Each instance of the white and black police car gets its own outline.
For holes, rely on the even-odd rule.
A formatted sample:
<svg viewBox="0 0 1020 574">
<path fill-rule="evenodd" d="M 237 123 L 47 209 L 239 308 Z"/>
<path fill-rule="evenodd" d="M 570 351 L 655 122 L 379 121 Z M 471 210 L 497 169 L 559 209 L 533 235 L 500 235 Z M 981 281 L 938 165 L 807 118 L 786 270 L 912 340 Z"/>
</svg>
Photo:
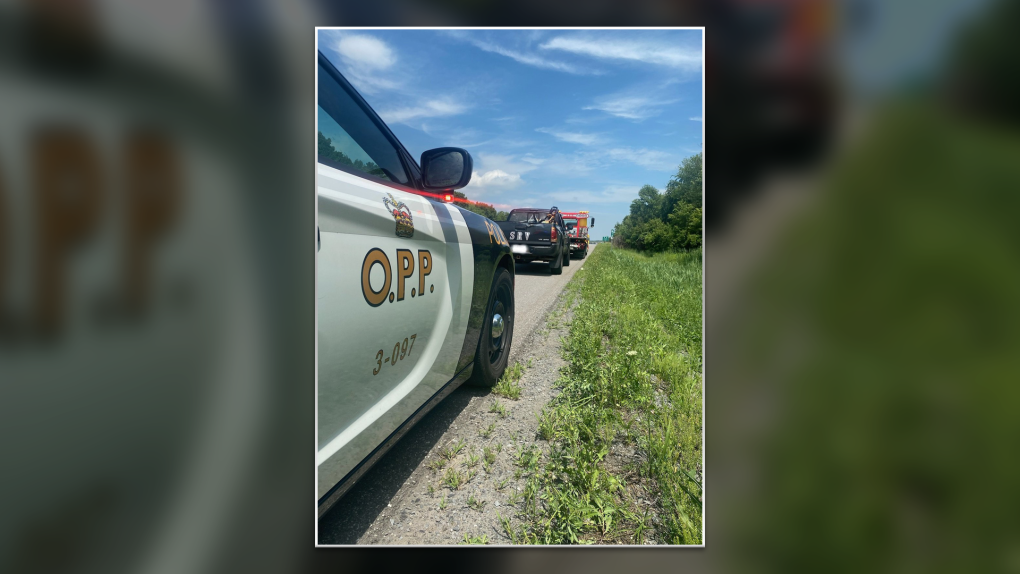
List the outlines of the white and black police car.
<svg viewBox="0 0 1020 574">
<path fill-rule="evenodd" d="M 466 186 L 472 174 L 472 158 L 460 148 L 441 148 L 423 152 L 419 165 L 370 106 L 320 51 L 317 71 L 318 157 L 316 168 L 317 206 L 317 469 L 318 516 L 322 516 L 392 444 L 435 405 L 463 382 L 491 387 L 505 370 L 513 336 L 514 316 L 514 263 L 506 237 L 492 221 L 448 202 L 453 190 Z"/>
</svg>

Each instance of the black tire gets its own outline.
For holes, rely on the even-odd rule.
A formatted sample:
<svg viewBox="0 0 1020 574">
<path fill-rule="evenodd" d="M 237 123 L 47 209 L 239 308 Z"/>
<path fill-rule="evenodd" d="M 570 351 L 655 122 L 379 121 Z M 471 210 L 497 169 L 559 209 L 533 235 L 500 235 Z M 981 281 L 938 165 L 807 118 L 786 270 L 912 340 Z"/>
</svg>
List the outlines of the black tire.
<svg viewBox="0 0 1020 574">
<path fill-rule="evenodd" d="M 552 275 L 558 275 L 562 274 L 563 259 L 563 255 L 562 250 L 556 260 L 550 262 L 550 271 Z"/>
<path fill-rule="evenodd" d="M 565 247 L 564 250 L 564 260 L 563 265 L 568 266 L 570 265 L 571 259 L 572 257 L 571 252 L 569 247 Z"/>
<path fill-rule="evenodd" d="M 588 253 L 587 248 L 582 252 L 581 257 L 581 259 L 585 259 Z"/>
<path fill-rule="evenodd" d="M 513 336 L 514 318 L 514 298 L 513 283 L 507 270 L 499 267 L 493 281 L 476 352 L 472 376 L 467 383 L 473 386 L 491 388 L 501 377 L 507 365 Z M 504 329 L 500 337 L 493 339 L 492 334 L 494 316 L 498 311 L 503 318 Z"/>
</svg>

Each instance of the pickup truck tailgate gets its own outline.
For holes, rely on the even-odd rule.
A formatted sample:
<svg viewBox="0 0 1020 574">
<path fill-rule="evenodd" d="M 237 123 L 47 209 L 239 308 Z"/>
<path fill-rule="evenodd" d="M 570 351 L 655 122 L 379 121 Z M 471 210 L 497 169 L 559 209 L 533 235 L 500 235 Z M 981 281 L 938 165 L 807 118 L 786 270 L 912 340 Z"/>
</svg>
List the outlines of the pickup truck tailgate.
<svg viewBox="0 0 1020 574">
<path fill-rule="evenodd" d="M 511 245 L 518 244 L 542 246 L 547 246 L 551 245 L 551 231 L 553 224 L 545 223 L 529 223 L 504 221 L 498 223 L 504 234 Z"/>
</svg>

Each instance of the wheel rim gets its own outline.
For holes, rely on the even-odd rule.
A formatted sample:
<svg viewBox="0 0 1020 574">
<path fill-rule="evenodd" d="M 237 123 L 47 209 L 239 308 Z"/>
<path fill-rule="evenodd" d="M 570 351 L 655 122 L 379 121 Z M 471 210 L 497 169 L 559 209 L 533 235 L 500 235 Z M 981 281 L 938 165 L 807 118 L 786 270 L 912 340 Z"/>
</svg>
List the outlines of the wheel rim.
<svg viewBox="0 0 1020 574">
<path fill-rule="evenodd" d="M 489 365 L 497 364 L 503 357 L 508 348 L 508 344 L 512 335 L 513 313 L 513 303 L 512 294 L 508 285 L 504 284 L 497 289 L 490 317 L 490 322 L 495 328 L 495 321 L 498 317 L 502 326 L 501 332 L 497 335 L 494 329 L 490 329 L 489 352 Z"/>
<path fill-rule="evenodd" d="M 493 317 L 492 323 L 491 334 L 492 338 L 498 338 L 502 335 L 504 328 L 504 322 L 503 318 L 499 313 L 495 313 Z"/>
</svg>

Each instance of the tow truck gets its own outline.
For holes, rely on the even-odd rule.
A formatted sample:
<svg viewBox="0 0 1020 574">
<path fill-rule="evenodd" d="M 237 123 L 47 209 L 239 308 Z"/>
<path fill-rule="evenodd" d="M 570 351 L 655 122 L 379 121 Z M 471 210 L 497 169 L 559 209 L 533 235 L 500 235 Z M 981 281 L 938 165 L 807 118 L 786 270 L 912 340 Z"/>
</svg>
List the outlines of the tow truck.
<svg viewBox="0 0 1020 574">
<path fill-rule="evenodd" d="M 570 257 L 580 252 L 580 258 L 585 258 L 588 252 L 589 244 L 589 227 L 594 227 L 594 218 L 589 216 L 589 211 L 585 210 L 576 212 L 562 212 L 562 217 L 566 225 L 570 248 Z"/>
</svg>

